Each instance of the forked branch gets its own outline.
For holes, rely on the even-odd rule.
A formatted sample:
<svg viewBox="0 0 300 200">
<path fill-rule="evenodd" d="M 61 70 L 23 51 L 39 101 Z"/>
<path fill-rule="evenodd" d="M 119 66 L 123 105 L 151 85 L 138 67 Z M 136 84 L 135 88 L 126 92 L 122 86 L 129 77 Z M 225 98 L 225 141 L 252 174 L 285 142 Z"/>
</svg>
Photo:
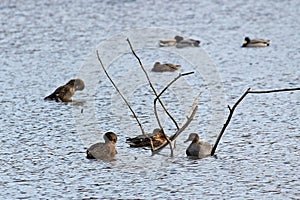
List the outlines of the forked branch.
<svg viewBox="0 0 300 200">
<path fill-rule="evenodd" d="M 128 107 L 132 113 L 138 124 L 143 134 L 143 135 L 147 135 L 144 130 L 142 125 L 136 114 L 132 108 L 129 103 L 122 94 L 110 76 L 105 68 L 104 64 L 103 64 L 101 59 L 100 58 L 98 50 L 95 52 L 97 53 L 97 57 L 101 65 L 101 66 L 105 73 L 108 78 L 116 90 Z M 151 138 L 149 138 L 151 142 L 151 147 L 153 150 L 153 147 Z"/>
<path fill-rule="evenodd" d="M 139 63 L 142 69 L 145 74 L 149 84 L 155 95 L 157 97 L 158 95 L 150 79 L 148 74 L 143 65 L 140 59 L 137 55 L 133 49 L 133 48 L 128 38 L 127 37 L 127 41 L 134 56 L 135 56 Z M 171 156 L 173 156 L 173 150 L 171 142 L 169 138 L 166 134 L 160 121 L 158 116 L 157 112 L 155 112 L 155 116 L 157 120 L 159 126 L 162 131 L 162 132 L 164 136 L 168 142 L 170 146 L 171 152 Z M 161 100 L 158 98 L 159 101 L 161 105 L 165 111 L 168 115 L 168 116 L 172 116 L 170 114 L 165 107 Z M 169 117 L 172 119 L 175 119 L 171 117 Z M 176 124 L 176 121 L 175 122 Z"/>
<path fill-rule="evenodd" d="M 221 138 L 230 122 L 231 119 L 234 111 L 235 109 L 238 105 L 246 96 L 246 95 L 250 93 L 255 94 L 262 94 L 269 93 L 282 92 L 293 91 L 300 90 L 300 88 L 287 88 L 281 89 L 269 90 L 265 90 L 251 91 L 251 88 L 248 88 L 246 91 L 238 100 L 234 105 L 232 108 L 228 105 L 229 113 L 228 117 L 224 125 L 223 126 L 222 130 L 220 132 L 214 145 L 211 152 L 211 156 L 213 156 L 215 153 L 217 147 L 221 139 Z"/>
<path fill-rule="evenodd" d="M 158 94 L 154 101 L 154 110 L 157 114 L 157 108 L 156 103 L 157 101 L 164 92 L 176 81 L 181 77 L 184 76 L 189 75 L 195 73 L 193 72 L 189 72 L 185 73 L 182 73 L 181 75 L 181 73 L 173 80 L 161 91 L 159 95 Z M 169 116 L 174 123 L 175 123 L 177 130 L 181 129 L 180 128 L 178 124 L 174 118 L 170 115 Z"/>
<path fill-rule="evenodd" d="M 182 124 L 180 128 L 175 132 L 175 134 L 170 137 L 170 140 L 173 141 L 178 137 L 180 133 L 184 131 L 189 125 L 192 121 L 198 109 L 198 100 L 201 94 L 199 94 L 194 100 L 193 104 L 192 105 L 189 113 L 185 120 Z M 162 149 L 168 145 L 168 143 L 164 143 L 164 144 L 157 148 L 153 151 L 153 154 L 159 153 Z"/>
</svg>

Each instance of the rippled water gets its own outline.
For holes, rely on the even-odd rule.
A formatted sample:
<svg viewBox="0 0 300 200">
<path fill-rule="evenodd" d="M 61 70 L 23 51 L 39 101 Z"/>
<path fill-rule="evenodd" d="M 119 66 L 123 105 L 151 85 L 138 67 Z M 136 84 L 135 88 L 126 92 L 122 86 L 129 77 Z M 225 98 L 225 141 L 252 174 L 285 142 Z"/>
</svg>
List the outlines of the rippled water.
<svg viewBox="0 0 300 200">
<path fill-rule="evenodd" d="M 0 47 L 1 111 L 0 118 L 1 149 L 1 180 L 0 199 L 68 198 L 73 199 L 96 198 L 115 198 L 219 199 L 298 199 L 300 194 L 299 151 L 300 92 L 293 92 L 247 96 L 239 106 L 217 150 L 218 159 L 188 160 L 185 155 L 186 144 L 182 142 L 192 130 L 198 132 L 203 140 L 213 143 L 226 117 L 228 104 L 232 105 L 247 88 L 264 89 L 299 87 L 300 77 L 299 62 L 300 58 L 299 31 L 299 1 L 266 1 L 237 3 L 226 1 L 189 2 L 177 1 L 92 1 L 26 2 L 5 0 L 0 2 Z M 157 59 L 165 62 L 178 62 L 183 66 L 180 72 L 197 69 L 195 76 L 181 78 L 163 98 L 172 113 L 180 123 L 186 115 L 196 93 L 202 92 L 197 115 L 190 128 L 183 132 L 178 139 L 174 158 L 169 158 L 169 148 L 152 157 L 149 151 L 141 149 L 129 149 L 124 139 L 141 133 L 139 128 L 126 107 L 112 87 L 98 65 L 94 50 L 98 49 L 109 71 L 140 116 L 146 130 L 150 132 L 155 124 L 153 116 L 152 95 L 137 62 L 129 52 L 125 37 L 130 37 L 134 47 L 144 47 L 140 44 L 150 44 L 149 48 L 136 50 L 148 70 Z M 84 153 L 86 147 L 102 139 L 102 134 L 109 130 L 115 131 L 119 135 L 117 160 L 109 163 L 87 160 Z M 158 36 L 175 32 L 201 40 L 201 48 L 172 53 L 170 49 L 165 51 L 152 47 Z M 43 97 L 70 79 L 82 75 L 88 87 L 74 96 L 75 103 L 63 104 L 43 101 Z M 246 36 L 272 39 L 271 47 L 258 49 L 241 49 L 242 38 Z M 150 73 L 160 90 L 178 74 L 170 73 L 161 75 Z M 168 133 L 174 132 L 174 125 L 163 117 Z M 201 61 L 199 65 L 186 59 L 189 53 Z M 111 52 L 122 53 L 110 61 Z M 142 40 L 139 34 L 149 35 L 149 39 Z M 110 46 L 107 42 L 116 38 L 117 42 Z M 122 48 L 113 46 L 124 40 Z M 118 36 L 122 32 L 131 34 Z M 205 76 L 212 73 L 217 76 Z"/>
</svg>

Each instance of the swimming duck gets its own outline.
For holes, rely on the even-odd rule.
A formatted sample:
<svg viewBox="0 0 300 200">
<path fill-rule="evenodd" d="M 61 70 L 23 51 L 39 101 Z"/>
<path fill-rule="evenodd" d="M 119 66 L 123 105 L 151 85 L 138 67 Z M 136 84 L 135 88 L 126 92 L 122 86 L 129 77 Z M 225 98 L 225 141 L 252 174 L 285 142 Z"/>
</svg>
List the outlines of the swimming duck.
<svg viewBox="0 0 300 200">
<path fill-rule="evenodd" d="M 156 62 L 153 67 L 152 70 L 154 72 L 172 72 L 177 70 L 182 66 L 178 65 L 170 64 L 171 63 L 161 64 L 160 62 Z"/>
<path fill-rule="evenodd" d="M 158 147 L 167 142 L 167 141 L 161 129 L 157 128 L 158 129 L 154 129 L 152 134 L 142 135 L 137 136 L 133 138 L 126 138 L 126 143 L 128 143 L 132 148 L 145 147 L 150 147 L 151 149 L 150 137 L 152 140 L 153 146 L 154 148 Z"/>
<path fill-rule="evenodd" d="M 115 145 L 117 141 L 117 136 L 115 133 L 111 132 L 108 132 L 103 136 L 105 143 L 98 143 L 94 144 L 88 148 L 86 152 L 87 156 L 85 156 L 89 159 L 111 160 L 113 160 L 114 159 L 117 152 Z"/>
<path fill-rule="evenodd" d="M 57 88 L 53 93 L 43 99 L 46 100 L 54 100 L 57 102 L 70 102 L 73 100 L 71 99 L 75 92 L 76 91 L 80 90 L 80 91 L 84 89 L 85 86 L 83 81 L 80 79 L 71 79 L 69 82 L 64 85 Z"/>
<path fill-rule="evenodd" d="M 212 145 L 206 142 L 199 141 L 200 139 L 198 134 L 196 133 L 191 133 L 188 138 L 185 142 L 192 141 L 192 142 L 186 150 L 186 153 L 188 157 L 197 158 L 203 158 L 211 156 Z"/>
<path fill-rule="evenodd" d="M 245 37 L 242 47 L 264 47 L 269 46 L 270 42 L 270 40 L 254 39 L 250 39 L 249 37 Z"/>
<path fill-rule="evenodd" d="M 175 46 L 176 44 L 176 39 L 164 39 L 159 41 L 159 46 L 162 47 Z"/>
<path fill-rule="evenodd" d="M 176 47 L 178 48 L 182 48 L 191 46 L 195 47 L 199 47 L 200 42 L 199 40 L 189 39 L 184 39 L 183 37 L 179 36 L 175 36 L 176 43 Z"/>
</svg>

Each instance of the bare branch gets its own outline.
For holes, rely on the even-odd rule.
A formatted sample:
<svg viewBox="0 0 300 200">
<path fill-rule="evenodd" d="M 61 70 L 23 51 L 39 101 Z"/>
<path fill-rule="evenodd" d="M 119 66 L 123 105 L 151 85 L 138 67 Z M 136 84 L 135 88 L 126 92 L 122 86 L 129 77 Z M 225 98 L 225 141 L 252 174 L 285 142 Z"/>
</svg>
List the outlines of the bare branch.
<svg viewBox="0 0 300 200">
<path fill-rule="evenodd" d="M 293 91 L 300 90 L 300 88 L 285 88 L 287 89 L 282 89 L 268 90 L 249 91 L 248 93 L 258 94 L 261 93 L 269 93 L 280 92 Z"/>
<path fill-rule="evenodd" d="M 248 88 L 246 91 L 238 100 L 231 109 L 229 105 L 228 104 L 229 111 L 230 111 L 227 119 L 221 131 L 218 136 L 216 141 L 213 147 L 211 152 L 211 156 L 213 156 L 217 147 L 219 143 L 221 138 L 230 122 L 231 119 L 234 111 L 238 104 L 243 100 L 250 90 L 252 88 Z"/>
<path fill-rule="evenodd" d="M 175 133 L 175 134 L 170 137 L 170 140 L 173 141 L 178 137 L 180 133 L 184 131 L 189 125 L 193 119 L 198 109 L 198 100 L 201 94 L 199 94 L 194 100 L 194 101 L 190 110 L 189 114 L 185 120 L 182 124 L 182 125 Z M 164 144 L 157 148 L 152 152 L 154 154 L 159 153 L 162 149 L 168 145 L 168 143 L 164 143 Z"/>
<path fill-rule="evenodd" d="M 181 77 L 187 75 L 193 74 L 195 72 L 189 72 L 185 73 L 182 73 L 181 75 L 181 73 L 173 80 L 161 91 L 159 95 L 158 94 L 154 101 L 154 106 L 155 112 L 157 112 L 156 110 L 157 108 L 156 103 L 159 98 L 171 85 Z M 178 124 L 174 118 L 170 115 L 169 116 L 174 123 L 178 131 L 180 128 Z"/>
<path fill-rule="evenodd" d="M 106 70 L 101 60 L 99 55 L 98 50 L 96 51 L 98 59 L 106 75 L 116 90 L 122 98 L 132 113 L 138 124 L 143 134 L 143 135 L 147 135 L 146 134 L 143 128 L 141 123 L 136 114 L 128 102 L 119 90 L 115 83 L 114 83 L 112 79 Z M 153 146 L 151 138 L 150 139 L 152 147 L 153 149 Z"/>
<path fill-rule="evenodd" d="M 211 156 L 213 156 L 215 153 L 217 147 L 223 134 L 224 134 L 225 130 L 229 124 L 232 117 L 233 113 L 235 109 L 238 105 L 245 97 L 246 95 L 250 93 L 254 94 L 258 94 L 271 93 L 280 92 L 293 91 L 300 90 L 300 88 L 288 88 L 284 89 L 268 90 L 255 91 L 251 91 L 251 88 L 248 88 L 246 91 L 238 100 L 231 109 L 229 105 L 228 104 L 228 108 L 230 112 L 226 121 L 221 131 L 218 136 L 216 141 L 213 147 L 211 152 Z"/>
<path fill-rule="evenodd" d="M 133 49 L 133 48 L 128 38 L 127 37 L 127 41 L 134 56 L 135 56 L 139 63 L 142 69 L 146 76 L 150 86 L 154 93 L 156 97 L 158 96 L 156 91 L 149 77 L 147 72 L 144 67 L 140 59 L 137 55 Z M 173 150 L 171 142 L 168 136 L 166 135 L 161 123 L 159 119 L 158 115 L 156 111 L 156 109 L 154 109 L 155 111 L 155 115 L 159 126 L 162 131 L 163 134 L 166 139 L 170 145 L 171 153 L 172 158 L 173 156 Z M 161 105 L 167 114 L 170 116 L 169 112 L 166 109 L 164 105 L 160 99 L 158 98 L 159 101 Z M 153 152 L 153 149 L 152 150 Z"/>
</svg>

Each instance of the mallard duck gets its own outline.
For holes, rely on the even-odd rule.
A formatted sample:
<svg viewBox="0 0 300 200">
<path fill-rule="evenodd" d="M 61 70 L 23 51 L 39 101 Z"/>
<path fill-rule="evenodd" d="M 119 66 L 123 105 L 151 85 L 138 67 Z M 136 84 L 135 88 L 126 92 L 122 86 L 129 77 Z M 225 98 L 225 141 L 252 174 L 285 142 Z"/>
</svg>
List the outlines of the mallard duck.
<svg viewBox="0 0 300 200">
<path fill-rule="evenodd" d="M 111 132 L 108 132 L 103 136 L 105 143 L 98 143 L 94 144 L 87 149 L 86 153 L 87 155 L 85 156 L 89 159 L 111 160 L 113 160 L 114 159 L 117 152 L 115 145 L 117 141 L 117 136 L 115 133 Z"/>
<path fill-rule="evenodd" d="M 199 47 L 200 42 L 199 40 L 189 39 L 184 39 L 183 37 L 179 36 L 175 36 L 176 43 L 176 47 L 178 48 L 182 48 L 191 46 L 195 47 Z"/>
<path fill-rule="evenodd" d="M 245 37 L 242 47 L 264 47 L 269 46 L 270 42 L 270 40 L 254 39 L 250 39 L 249 37 Z"/>
<path fill-rule="evenodd" d="M 71 79 L 69 82 L 64 85 L 57 88 L 53 93 L 43 99 L 46 100 L 54 100 L 57 102 L 70 102 L 73 100 L 71 99 L 75 92 L 76 91 L 80 90 L 80 91 L 84 89 L 85 86 L 83 81 L 80 79 Z"/>
<path fill-rule="evenodd" d="M 153 67 L 152 70 L 154 72 L 172 72 L 177 70 L 182 66 L 178 65 L 170 64 L 171 63 L 161 64 L 160 62 L 156 62 Z"/>
<path fill-rule="evenodd" d="M 203 158 L 211 156 L 212 145 L 208 144 L 210 143 L 200 141 L 199 135 L 196 133 L 191 133 L 188 138 L 185 142 L 192 141 L 192 142 L 186 150 L 186 153 L 188 157 L 197 158 Z"/>
<path fill-rule="evenodd" d="M 137 136 L 133 138 L 126 138 L 126 143 L 128 143 L 132 148 L 143 147 L 149 147 L 151 148 L 150 138 L 151 138 L 153 145 L 154 148 L 158 147 L 167 142 L 167 141 L 161 129 L 157 128 L 158 129 L 154 129 L 152 134 L 142 135 Z"/>
</svg>

